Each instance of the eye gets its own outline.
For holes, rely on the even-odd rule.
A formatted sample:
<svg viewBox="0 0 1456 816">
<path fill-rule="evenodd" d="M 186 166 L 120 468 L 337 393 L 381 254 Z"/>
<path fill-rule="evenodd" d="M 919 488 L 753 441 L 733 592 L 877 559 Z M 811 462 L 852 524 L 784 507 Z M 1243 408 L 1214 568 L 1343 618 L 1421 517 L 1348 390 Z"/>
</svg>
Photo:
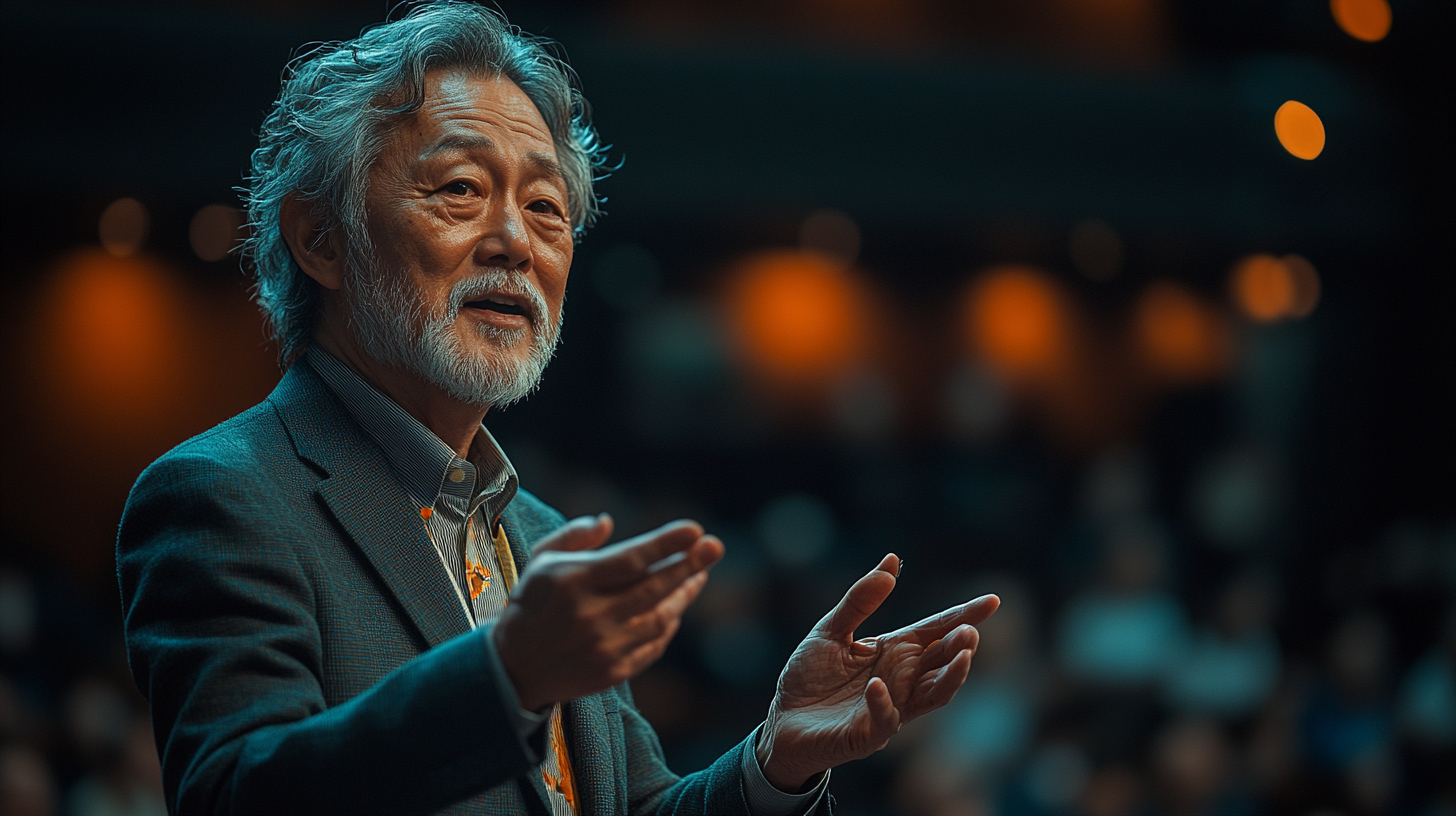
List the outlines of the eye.
<svg viewBox="0 0 1456 816">
<path fill-rule="evenodd" d="M 457 196 L 467 196 L 475 192 L 473 185 L 466 181 L 457 180 L 448 183 L 441 188 L 441 192 Z"/>
<path fill-rule="evenodd" d="M 555 202 L 548 199 L 540 199 L 529 204 L 528 209 L 537 213 L 553 215 L 560 217 L 564 215 L 561 209 Z"/>
</svg>

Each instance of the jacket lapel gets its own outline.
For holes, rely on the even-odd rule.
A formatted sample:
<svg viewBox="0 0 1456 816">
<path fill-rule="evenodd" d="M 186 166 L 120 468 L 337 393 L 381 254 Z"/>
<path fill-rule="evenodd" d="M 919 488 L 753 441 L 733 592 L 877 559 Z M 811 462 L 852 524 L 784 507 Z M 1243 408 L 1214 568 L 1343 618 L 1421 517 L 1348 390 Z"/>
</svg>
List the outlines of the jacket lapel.
<svg viewBox="0 0 1456 816">
<path fill-rule="evenodd" d="M 372 565 L 407 616 L 432 648 L 470 629 L 459 600 L 409 496 L 377 446 L 368 439 L 305 360 L 291 366 L 270 398 L 292 439 L 298 454 L 328 474 L 315 487 L 318 495 Z"/>
<path fill-rule="evenodd" d="M 625 757 L 614 750 L 621 739 L 619 717 L 614 724 L 612 717 L 619 711 L 608 711 L 607 703 L 617 703 L 616 691 L 610 690 L 573 701 L 564 707 L 563 720 L 571 754 L 577 789 L 581 798 L 582 813 L 613 813 L 626 812 L 627 803 L 624 795 L 619 803 L 617 796 L 620 789 L 625 794 Z"/>
</svg>

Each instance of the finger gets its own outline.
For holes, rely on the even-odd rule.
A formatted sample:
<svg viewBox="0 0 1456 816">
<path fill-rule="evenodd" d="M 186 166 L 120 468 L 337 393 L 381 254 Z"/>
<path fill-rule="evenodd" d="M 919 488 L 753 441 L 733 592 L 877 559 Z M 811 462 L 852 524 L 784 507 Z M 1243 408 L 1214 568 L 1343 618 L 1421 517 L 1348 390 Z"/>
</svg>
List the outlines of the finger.
<svg viewBox="0 0 1456 816">
<path fill-rule="evenodd" d="M 656 606 L 619 624 L 613 635 L 614 649 L 620 654 L 635 653 L 647 644 L 661 640 L 664 647 L 677 631 L 683 615 L 702 590 L 708 578 L 708 573 L 698 573 L 686 580 Z"/>
<path fill-rule="evenodd" d="M 629 676 L 635 675 L 660 658 L 680 627 L 681 618 L 686 609 L 696 598 L 707 581 L 707 572 L 700 572 L 691 577 L 651 613 L 640 616 L 633 624 L 635 629 L 627 645 L 628 654 L 623 662 Z"/>
<path fill-rule="evenodd" d="M 590 567 L 589 583 L 600 588 L 610 588 L 634 584 L 646 577 L 649 568 L 666 558 L 689 548 L 704 535 L 702 527 L 694 521 L 682 520 L 669 523 L 653 531 L 602 549 L 599 561 Z"/>
<path fill-rule="evenodd" d="M 539 554 L 546 551 L 571 552 L 595 549 L 603 544 L 609 539 L 614 526 L 612 518 L 606 512 L 595 516 L 585 516 L 574 519 L 542 539 L 534 548 L 533 554 Z"/>
<path fill-rule="evenodd" d="M 999 598 L 994 595 L 986 595 L 938 613 L 893 633 L 896 637 L 909 635 L 923 644 L 929 644 L 944 637 L 949 632 L 961 624 L 979 624 L 989 617 L 999 606 Z"/>
<path fill-rule="evenodd" d="M 663 633 L 674 627 L 691 604 L 696 600 L 707 580 L 707 571 L 702 571 L 691 576 L 653 607 L 635 616 L 623 624 L 624 631 L 628 633 L 629 649 L 635 649 L 643 643 L 661 637 Z"/>
<path fill-rule="evenodd" d="M 937 669 L 949 662 L 960 652 L 966 650 L 974 651 L 978 646 L 979 634 L 975 627 L 968 624 L 962 624 L 954 629 L 945 637 L 931 644 L 920 657 L 920 667 L 922 672 Z"/>
<path fill-rule="evenodd" d="M 853 641 L 853 631 L 878 608 L 896 586 L 895 574 L 898 570 L 899 558 L 893 554 L 887 554 L 876 568 L 855 583 L 831 612 L 820 621 L 815 629 L 819 634 L 831 640 Z"/>
<path fill-rule="evenodd" d="M 631 679 L 649 667 L 661 658 L 677 631 L 680 622 L 674 621 L 660 637 L 645 641 L 637 646 L 621 661 L 618 676 L 622 678 L 621 682 Z"/>
<path fill-rule="evenodd" d="M 924 715 L 949 703 L 967 679 L 972 661 L 972 651 L 964 650 L 957 653 L 950 663 L 938 671 L 922 680 L 912 698 L 908 720 Z"/>
<path fill-rule="evenodd" d="M 705 535 L 685 551 L 672 555 L 650 568 L 645 578 L 624 592 L 614 606 L 613 613 L 623 619 L 654 608 L 675 591 L 687 580 L 713 566 L 720 560 L 725 551 L 722 542 L 714 536 Z"/>
<path fill-rule="evenodd" d="M 881 749 L 900 728 L 900 715 L 894 704 L 887 686 L 881 678 L 875 676 L 867 683 L 864 693 L 864 727 L 867 737 L 865 747 L 866 751 L 871 752 Z"/>
</svg>

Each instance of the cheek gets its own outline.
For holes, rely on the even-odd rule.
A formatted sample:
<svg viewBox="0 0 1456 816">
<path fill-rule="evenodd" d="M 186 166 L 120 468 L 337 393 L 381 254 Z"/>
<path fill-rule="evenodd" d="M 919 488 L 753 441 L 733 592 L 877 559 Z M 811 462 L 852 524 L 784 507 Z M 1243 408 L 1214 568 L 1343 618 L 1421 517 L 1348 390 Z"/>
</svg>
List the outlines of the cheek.
<svg viewBox="0 0 1456 816">
<path fill-rule="evenodd" d="M 543 253 L 543 259 L 549 262 L 538 264 L 538 275 L 543 295 L 554 311 L 559 314 L 564 297 L 572 255 L 570 244 L 565 250 L 553 246 Z"/>
</svg>

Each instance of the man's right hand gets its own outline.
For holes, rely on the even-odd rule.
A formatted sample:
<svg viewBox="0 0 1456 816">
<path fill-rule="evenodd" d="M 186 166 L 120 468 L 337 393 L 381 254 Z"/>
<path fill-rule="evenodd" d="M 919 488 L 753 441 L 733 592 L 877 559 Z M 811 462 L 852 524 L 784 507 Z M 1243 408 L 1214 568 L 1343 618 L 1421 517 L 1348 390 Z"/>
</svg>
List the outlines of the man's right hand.
<svg viewBox="0 0 1456 816">
<path fill-rule="evenodd" d="M 707 570 L 725 553 L 723 544 L 694 521 L 677 521 L 627 541 L 599 549 L 609 539 L 613 526 L 609 515 L 576 518 L 538 544 L 493 633 L 495 645 L 524 708 L 532 710 L 595 693 L 624 682 L 658 660 L 677 630 L 683 613 L 699 593 L 707 578 Z"/>
</svg>

